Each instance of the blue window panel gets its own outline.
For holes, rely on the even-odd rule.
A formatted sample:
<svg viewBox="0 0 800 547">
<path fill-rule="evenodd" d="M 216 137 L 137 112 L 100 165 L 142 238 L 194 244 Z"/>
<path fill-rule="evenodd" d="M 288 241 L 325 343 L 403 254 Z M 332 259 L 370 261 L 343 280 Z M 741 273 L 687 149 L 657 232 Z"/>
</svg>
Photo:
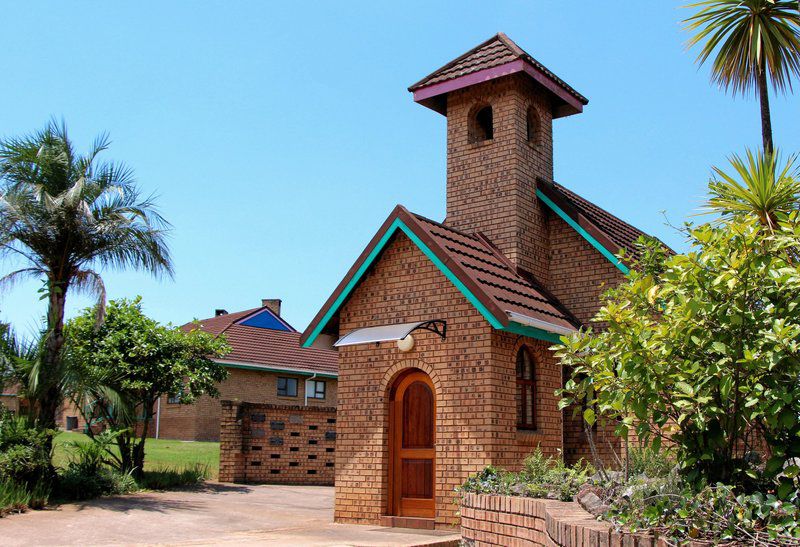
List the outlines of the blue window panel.
<svg viewBox="0 0 800 547">
<path fill-rule="evenodd" d="M 246 326 L 268 329 L 272 330 L 287 331 L 291 332 L 294 331 L 289 325 L 277 317 L 270 310 L 265 310 L 250 317 L 239 323 L 240 324 Z"/>
</svg>

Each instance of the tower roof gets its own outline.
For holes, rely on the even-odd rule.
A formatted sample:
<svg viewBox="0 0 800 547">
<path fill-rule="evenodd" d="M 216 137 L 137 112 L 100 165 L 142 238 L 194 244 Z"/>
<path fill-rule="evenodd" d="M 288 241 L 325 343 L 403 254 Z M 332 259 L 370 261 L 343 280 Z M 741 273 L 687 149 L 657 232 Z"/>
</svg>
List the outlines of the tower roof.
<svg viewBox="0 0 800 547">
<path fill-rule="evenodd" d="M 588 102 L 586 98 L 527 53 L 503 33 L 499 33 L 475 47 L 409 87 L 409 91 L 414 92 L 414 100 L 442 114 L 446 113 L 446 94 L 461 88 L 519 72 L 526 74 L 550 91 L 557 100 L 554 115 L 558 117 L 579 113 Z"/>
</svg>

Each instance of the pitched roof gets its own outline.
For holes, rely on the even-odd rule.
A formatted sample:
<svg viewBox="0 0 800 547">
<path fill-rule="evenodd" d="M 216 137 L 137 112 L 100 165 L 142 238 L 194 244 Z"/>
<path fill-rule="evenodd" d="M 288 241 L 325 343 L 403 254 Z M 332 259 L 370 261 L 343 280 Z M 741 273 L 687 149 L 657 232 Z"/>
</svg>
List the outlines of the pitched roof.
<svg viewBox="0 0 800 547">
<path fill-rule="evenodd" d="M 452 263 L 460 267 L 463 277 L 467 279 L 492 302 L 507 316 L 509 311 L 531 317 L 564 329 L 572 330 L 580 324 L 557 300 L 536 283 L 532 276 L 518 269 L 482 234 L 468 234 L 453 229 L 419 215 L 413 215 L 419 222 L 422 229 Z"/>
<path fill-rule="evenodd" d="M 560 89 L 576 101 L 575 106 L 588 104 L 588 99 L 531 56 L 503 33 L 498 33 L 409 87 L 409 91 L 416 92 L 424 88 L 502 67 L 509 69 L 495 74 L 485 72 L 486 80 L 516 72 L 524 72 L 535 78 L 557 95 Z M 522 62 L 512 66 L 517 60 Z M 431 98 L 425 95 L 424 99 Z"/>
<path fill-rule="evenodd" d="M 337 352 L 330 350 L 314 348 L 303 348 L 300 344 L 300 333 L 296 332 L 279 331 L 234 324 L 223 333 L 233 351 L 219 361 L 257 365 L 267 368 L 275 368 L 293 370 L 300 372 L 337 375 L 338 371 L 338 361 Z"/>
<path fill-rule="evenodd" d="M 300 343 L 300 334 L 267 307 L 261 307 L 227 314 L 185 324 L 181 328 L 185 330 L 192 330 L 196 328 L 214 335 L 224 335 L 232 349 L 230 353 L 218 361 L 223 364 L 229 363 L 250 366 L 254 368 L 277 369 L 309 374 L 315 373 L 333 375 L 338 374 L 338 360 L 336 351 L 314 348 L 301 348 Z M 246 324 L 248 320 L 262 313 L 268 313 L 278 318 L 288 329 L 265 328 Z"/>
<path fill-rule="evenodd" d="M 624 250 L 626 258 L 623 263 L 629 265 L 640 257 L 640 251 L 635 243 L 638 238 L 647 234 L 565 187 L 557 183 L 539 179 L 537 183 L 537 190 L 541 191 L 563 211 L 592 236 L 612 255 L 617 255 L 620 250 Z"/>
<path fill-rule="evenodd" d="M 518 332 L 527 328 L 547 339 L 556 340 L 560 334 L 574 330 L 580 325 L 557 300 L 536 284 L 532 276 L 516 269 L 482 234 L 467 234 L 410 212 L 399 204 L 391 213 L 378 232 L 300 338 L 304 346 L 310 346 L 319 334 L 334 323 L 334 317 L 366 271 L 398 231 L 402 231 L 420 248 L 478 309 L 494 328 Z M 519 324 L 522 317 L 525 323 Z"/>
</svg>

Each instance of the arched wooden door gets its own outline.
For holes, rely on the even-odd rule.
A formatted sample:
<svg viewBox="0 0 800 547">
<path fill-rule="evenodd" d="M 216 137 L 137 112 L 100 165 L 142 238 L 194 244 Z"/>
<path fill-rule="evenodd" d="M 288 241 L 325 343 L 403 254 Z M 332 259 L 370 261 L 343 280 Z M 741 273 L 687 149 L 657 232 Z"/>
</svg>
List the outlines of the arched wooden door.
<svg viewBox="0 0 800 547">
<path fill-rule="evenodd" d="M 390 421 L 389 431 L 390 435 L 391 464 L 389 475 L 390 514 L 398 516 L 430 518 L 435 517 L 435 393 L 433 384 L 429 376 L 421 371 L 414 371 L 398 378 L 391 392 Z"/>
</svg>

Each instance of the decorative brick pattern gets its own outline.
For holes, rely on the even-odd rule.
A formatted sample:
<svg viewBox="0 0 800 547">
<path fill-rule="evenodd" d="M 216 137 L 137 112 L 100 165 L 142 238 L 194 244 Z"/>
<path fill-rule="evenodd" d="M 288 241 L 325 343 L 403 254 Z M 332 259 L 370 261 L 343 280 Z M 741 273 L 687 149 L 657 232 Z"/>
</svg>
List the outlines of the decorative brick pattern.
<svg viewBox="0 0 800 547">
<path fill-rule="evenodd" d="M 328 407 L 309 407 L 222 401 L 220 460 L 220 481 L 225 482 L 285 484 L 298 485 L 334 485 L 336 409 Z"/>
<path fill-rule="evenodd" d="M 229 368 L 229 377 L 217 386 L 221 396 L 218 400 L 207 396 L 200 397 L 196 403 L 189 405 L 169 403 L 167 395 L 161 398 L 160 438 L 169 439 L 205 441 L 220 441 L 220 421 L 221 413 L 220 400 L 233 400 L 280 405 L 303 405 L 305 401 L 305 380 L 309 377 L 292 374 Z M 317 378 L 326 383 L 325 399 L 308 399 L 308 405 L 312 407 L 336 407 L 337 399 L 336 379 L 326 378 Z M 279 376 L 297 379 L 297 397 L 282 397 L 277 395 L 277 380 Z M 151 435 L 155 436 L 155 422 L 151 426 Z"/>
<path fill-rule="evenodd" d="M 529 498 L 472 494 L 465 494 L 461 502 L 461 532 L 463 544 L 476 547 L 498 545 L 509 546 L 587 547 L 666 547 L 669 543 L 648 535 L 615 532 L 610 523 L 598 521 L 576 503 Z"/>
</svg>

